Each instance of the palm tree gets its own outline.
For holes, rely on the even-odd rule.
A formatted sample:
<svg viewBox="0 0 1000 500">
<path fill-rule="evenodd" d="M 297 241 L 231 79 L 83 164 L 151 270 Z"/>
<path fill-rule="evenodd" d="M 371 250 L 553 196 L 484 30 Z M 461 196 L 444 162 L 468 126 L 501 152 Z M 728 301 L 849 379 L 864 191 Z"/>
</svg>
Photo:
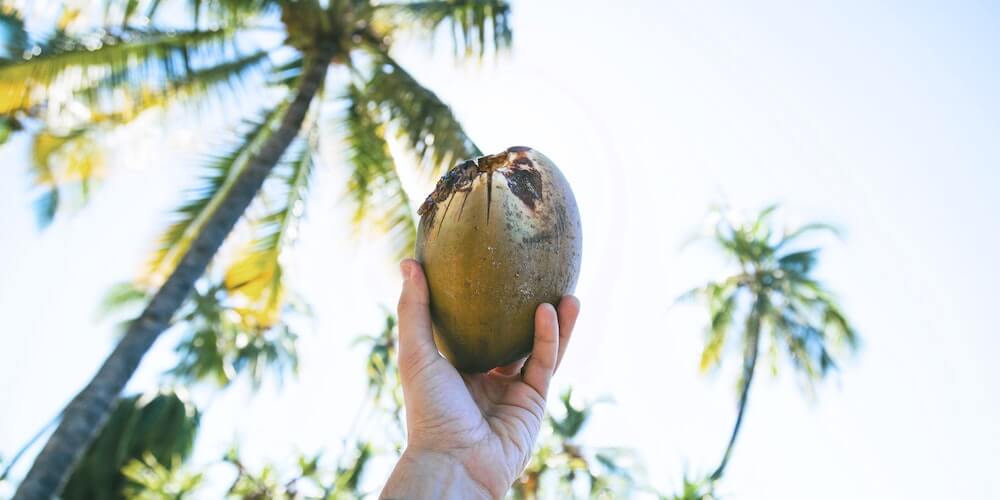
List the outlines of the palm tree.
<svg viewBox="0 0 1000 500">
<path fill-rule="evenodd" d="M 62 419 L 15 493 L 17 499 L 51 498 L 60 491 L 73 467 L 110 414 L 120 392 L 143 357 L 180 308 L 224 241 L 240 220 L 255 234 L 225 274 L 226 287 L 243 297 L 244 310 L 260 326 L 275 322 L 286 296 L 279 256 L 292 241 L 315 163 L 318 138 L 342 131 L 350 151 L 351 182 L 349 189 L 357 202 L 359 218 L 375 219 L 391 231 L 403 252 L 414 239 L 411 206 L 399 180 L 388 143 L 394 133 L 426 168 L 437 169 L 456 160 L 481 154 L 449 109 L 435 94 L 421 85 L 391 57 L 392 42 L 408 30 L 432 36 L 440 26 L 450 26 L 458 53 L 482 56 L 489 50 L 510 46 L 509 6 L 502 0 L 374 1 L 368 0 L 210 0 L 166 1 L 106 0 L 106 18 L 100 28 L 78 29 L 85 13 L 66 10 L 52 34 L 36 41 L 25 31 L 20 15 L 6 4 L 1 9 L 7 34 L 0 61 L 0 128 L 4 137 L 23 130 L 34 134 L 32 174 L 39 191 L 38 212 L 47 221 L 59 211 L 67 192 L 86 200 L 102 170 L 99 141 L 105 131 L 127 123 L 147 110 L 195 104 L 209 96 L 223 94 L 255 72 L 270 76 L 270 87 L 281 96 L 254 118 L 249 116 L 240 142 L 207 165 L 207 174 L 195 195 L 182 206 L 164 236 L 143 280 L 155 292 L 90 382 L 64 409 Z M 167 3 L 188 10 L 190 25 L 171 25 L 158 13 Z M 322 105 L 332 103 L 343 128 L 323 132 Z M 266 36 L 254 36 L 254 32 L 278 32 L 283 40 L 273 47 L 254 45 Z"/>
<path fill-rule="evenodd" d="M 830 349 L 844 345 L 854 351 L 859 339 L 832 294 L 812 276 L 820 248 L 795 249 L 794 244 L 804 235 L 818 231 L 836 231 L 827 224 L 809 224 L 777 235 L 772 227 L 771 216 L 777 207 L 772 206 L 762 210 L 751 222 L 735 223 L 719 211 L 713 240 L 725 255 L 737 263 L 735 273 L 686 293 L 681 299 L 697 297 L 706 300 L 710 320 L 700 366 L 703 372 L 719 367 L 726 343 L 739 343 L 743 361 L 740 379 L 737 417 L 722 460 L 710 477 L 713 482 L 721 478 L 729 460 L 744 417 L 749 392 L 762 344 L 767 343 L 773 373 L 777 371 L 779 350 L 787 351 L 787 358 L 808 384 L 821 379 L 837 366 Z"/>
</svg>

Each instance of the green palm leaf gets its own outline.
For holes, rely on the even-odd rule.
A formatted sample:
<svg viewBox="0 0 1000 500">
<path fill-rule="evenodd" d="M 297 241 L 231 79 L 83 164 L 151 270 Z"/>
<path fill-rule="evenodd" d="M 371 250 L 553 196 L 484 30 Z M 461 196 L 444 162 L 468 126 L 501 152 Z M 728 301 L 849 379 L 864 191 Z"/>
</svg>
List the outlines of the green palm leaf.
<svg viewBox="0 0 1000 500">
<path fill-rule="evenodd" d="M 833 359 L 827 350 L 824 331 L 814 326 L 797 314 L 793 308 L 788 308 L 773 315 L 775 326 L 775 337 L 784 341 L 788 350 L 789 359 L 792 363 L 804 376 L 805 382 L 810 383 L 823 377 L 835 366 Z"/>
<path fill-rule="evenodd" d="M 269 62 L 268 51 L 259 50 L 207 67 L 191 71 L 181 79 L 169 82 L 158 94 L 162 102 L 156 103 L 164 106 L 171 104 L 178 99 L 204 96 L 216 92 L 221 94 L 223 90 L 232 90 L 235 85 L 245 80 L 250 73 L 266 66 Z"/>
<path fill-rule="evenodd" d="M 512 39 L 512 32 L 510 26 L 510 7 L 508 2 L 499 0 L 440 0 L 436 1 L 396 2 L 377 4 L 378 11 L 398 27 L 407 28 L 416 28 L 434 32 L 444 24 L 448 24 L 451 32 L 456 52 L 462 50 L 466 55 L 477 54 L 482 57 L 490 47 L 497 50 L 509 47 Z"/>
<path fill-rule="evenodd" d="M 28 49 L 29 41 L 29 37 L 25 28 L 24 19 L 20 12 L 13 7 L 8 5 L 2 5 L 0 8 L 0 62 L 19 58 Z"/>
<path fill-rule="evenodd" d="M 45 227 L 52 221 L 58 209 L 68 199 L 79 205 L 85 204 L 88 200 L 94 184 L 104 175 L 104 155 L 95 138 L 91 127 L 81 127 L 63 134 L 59 134 L 49 129 L 44 129 L 35 134 L 33 140 L 31 160 L 32 185 L 42 193 L 35 200 L 36 215 L 40 226 Z"/>
<path fill-rule="evenodd" d="M 103 152 L 98 145 L 100 135 L 111 128 L 128 123 L 149 109 L 170 105 L 175 100 L 185 98 L 194 104 L 194 98 L 207 95 L 213 88 L 231 85 L 242 78 L 245 73 L 261 65 L 267 58 L 266 52 L 260 51 L 195 72 L 173 86 L 168 93 L 150 94 L 143 93 L 133 102 L 124 102 L 119 108 L 105 113 L 93 112 L 88 121 L 68 132 L 62 134 L 46 128 L 34 134 L 31 169 L 33 185 L 42 192 L 35 200 L 36 213 L 40 227 L 48 226 L 67 200 L 75 201 L 78 207 L 88 203 L 95 182 L 100 180 L 105 168 Z"/>
<path fill-rule="evenodd" d="M 349 163 L 353 166 L 347 190 L 356 203 L 354 222 L 359 226 L 369 220 L 378 228 L 389 234 L 400 258 L 411 255 L 415 244 L 416 232 L 414 217 L 409 198 L 402 185 L 396 170 L 396 165 L 385 138 L 385 127 L 378 119 L 374 111 L 374 103 L 366 98 L 362 89 L 351 85 L 347 94 L 348 107 L 345 115 L 346 140 L 349 150 Z"/>
<path fill-rule="evenodd" d="M 304 214 L 305 200 L 307 196 L 314 167 L 314 151 L 318 141 L 318 137 L 314 129 L 291 148 L 293 158 L 276 168 L 262 194 L 268 199 L 266 214 L 251 220 L 251 229 L 255 236 L 226 271 L 224 281 L 228 293 L 244 299 L 246 304 L 238 310 L 245 321 L 251 321 L 256 328 L 269 328 L 278 323 L 286 296 L 286 289 L 281 258 L 282 252 L 294 241 L 299 222 Z"/>
<path fill-rule="evenodd" d="M 792 243 L 802 236 L 811 233 L 821 231 L 829 232 L 836 236 L 841 236 L 840 230 L 837 227 L 830 224 L 822 223 L 810 223 L 784 233 L 781 240 L 775 245 L 775 250 L 781 249 L 788 244 Z"/>
<path fill-rule="evenodd" d="M 700 361 L 700 371 L 706 372 L 720 365 L 727 335 L 733 323 L 740 287 L 726 284 L 711 284 L 707 287 L 710 317 L 710 322 L 707 332 L 707 337 Z"/>
<path fill-rule="evenodd" d="M 107 91 L 118 88 L 144 88 L 146 82 L 160 80 L 170 82 L 183 81 L 194 71 L 191 65 L 193 59 L 224 55 L 225 44 L 235 33 L 227 28 L 216 30 L 168 32 L 151 31 L 145 32 L 129 31 L 127 35 L 114 36 L 100 33 L 77 37 L 60 34 L 46 44 L 40 55 L 26 59 L 14 60 L 0 66 L 0 110 L 21 108 L 30 102 L 36 89 L 48 90 L 55 85 L 72 92 L 88 91 L 92 94 L 97 90 Z"/>
<path fill-rule="evenodd" d="M 270 111 L 258 120 L 248 122 L 249 129 L 242 137 L 238 144 L 227 153 L 217 157 L 206 165 L 206 174 L 202 180 L 202 186 L 192 191 L 186 202 L 175 211 L 177 218 L 168 228 L 160 239 L 160 244 L 147 266 L 142 280 L 158 284 L 172 271 L 208 218 L 232 187 L 233 182 L 241 171 L 246 168 L 248 160 L 264 140 L 272 133 L 274 125 L 291 101 L 286 97 Z"/>
<path fill-rule="evenodd" d="M 788 273 L 798 276 L 806 276 L 811 272 L 816 263 L 820 249 L 814 248 L 794 252 L 786 254 L 780 257 L 777 262 L 780 269 Z"/>
<path fill-rule="evenodd" d="M 268 325 L 261 324 L 255 319 L 246 315 L 245 301 L 229 293 L 225 284 L 203 285 L 196 289 L 177 322 L 187 330 L 184 339 L 176 346 L 175 351 L 179 358 L 177 364 L 166 373 L 184 384 L 206 381 L 211 381 L 222 387 L 226 386 L 242 373 L 248 374 L 252 387 L 259 388 L 264 379 L 265 374 L 269 369 L 280 384 L 286 373 L 297 374 L 298 356 L 296 345 L 297 334 L 283 321 Z"/>
<path fill-rule="evenodd" d="M 0 146 L 7 142 L 12 134 L 17 132 L 23 129 L 23 126 L 18 118 L 11 116 L 4 116 L 0 115 Z"/>
<path fill-rule="evenodd" d="M 429 165 L 434 173 L 461 160 L 483 155 L 481 151 L 465 132 L 450 108 L 433 92 L 421 85 L 386 53 L 376 53 L 374 68 L 363 92 L 368 98 L 387 111 L 389 118 L 398 128 L 399 134 L 417 155 L 424 165 Z"/>
</svg>

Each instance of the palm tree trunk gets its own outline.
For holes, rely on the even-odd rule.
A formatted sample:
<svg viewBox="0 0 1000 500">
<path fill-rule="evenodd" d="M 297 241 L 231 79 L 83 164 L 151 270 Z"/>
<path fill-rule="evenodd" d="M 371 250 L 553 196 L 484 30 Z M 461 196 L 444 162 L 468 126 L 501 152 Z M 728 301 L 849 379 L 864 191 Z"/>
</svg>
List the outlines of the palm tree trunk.
<svg viewBox="0 0 1000 500">
<path fill-rule="evenodd" d="M 731 435 L 721 462 L 715 471 L 711 474 L 710 479 L 716 481 L 721 478 L 732 453 L 745 413 L 750 388 L 755 368 L 759 347 L 762 300 L 759 296 L 755 302 L 747 319 L 746 332 L 747 339 L 745 349 L 741 392 L 738 407 L 738 414 Z"/>
<path fill-rule="evenodd" d="M 279 126 L 248 162 L 247 168 L 235 179 L 231 192 L 218 206 L 170 276 L 152 298 L 142 313 L 129 327 L 124 336 L 85 388 L 73 398 L 64 411 L 62 420 L 36 459 L 15 493 L 14 500 L 49 500 L 60 492 L 75 465 L 106 421 L 117 398 L 143 357 L 183 303 L 225 239 L 253 199 L 286 149 L 296 136 L 314 97 L 324 81 L 332 52 L 327 48 L 320 48 L 316 53 L 309 56 L 293 101 L 282 118 Z"/>
</svg>

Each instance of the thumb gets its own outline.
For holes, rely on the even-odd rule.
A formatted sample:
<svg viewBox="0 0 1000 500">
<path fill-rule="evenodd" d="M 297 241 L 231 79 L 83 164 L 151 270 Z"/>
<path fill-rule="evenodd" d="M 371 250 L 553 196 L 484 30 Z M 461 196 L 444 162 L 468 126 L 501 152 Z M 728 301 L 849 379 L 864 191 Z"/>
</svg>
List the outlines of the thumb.
<svg viewBox="0 0 1000 500">
<path fill-rule="evenodd" d="M 406 371 L 413 366 L 420 366 L 439 355 L 433 340 L 429 307 L 429 293 L 425 276 L 419 263 L 412 259 L 405 259 L 399 264 L 403 278 L 403 285 L 397 309 L 399 321 L 399 365 L 401 370 Z"/>
</svg>

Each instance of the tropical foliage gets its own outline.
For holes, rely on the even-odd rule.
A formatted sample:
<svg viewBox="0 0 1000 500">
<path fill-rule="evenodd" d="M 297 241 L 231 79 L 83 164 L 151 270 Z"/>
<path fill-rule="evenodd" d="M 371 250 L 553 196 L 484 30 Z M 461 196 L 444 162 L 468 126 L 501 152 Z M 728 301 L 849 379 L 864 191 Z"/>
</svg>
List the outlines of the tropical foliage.
<svg viewBox="0 0 1000 500">
<path fill-rule="evenodd" d="M 749 391 L 761 351 L 767 352 L 772 373 L 777 373 L 782 351 L 807 387 L 826 376 L 836 365 L 834 353 L 839 350 L 854 350 L 858 344 L 858 337 L 834 296 L 813 275 L 820 251 L 817 247 L 803 247 L 799 244 L 808 235 L 819 232 L 837 232 L 827 224 L 810 224 L 778 232 L 771 219 L 778 206 L 770 206 L 748 221 L 735 222 L 732 215 L 718 211 L 713 214 L 716 218 L 712 242 L 735 264 L 733 273 L 688 292 L 681 299 L 699 298 L 707 304 L 709 317 L 705 346 L 701 358 L 701 369 L 706 372 L 719 367 L 728 344 L 737 345 L 742 358 L 737 419 L 721 462 L 711 476 L 712 481 L 721 478 L 731 455 L 746 409 Z"/>
<path fill-rule="evenodd" d="M 392 234 L 402 254 L 413 242 L 412 210 L 397 173 L 397 163 L 388 144 L 397 140 L 420 165 L 433 171 L 480 152 L 436 94 L 419 84 L 392 56 L 392 42 L 407 33 L 430 38 L 446 28 L 452 33 L 457 55 L 480 57 L 510 45 L 509 6 L 497 0 L 371 2 L 366 0 L 159 1 L 107 0 L 102 13 L 67 3 L 49 33 L 28 33 L 22 15 L 5 1 L 2 5 L 4 42 L 0 67 L 0 137 L 7 142 L 13 134 L 30 134 L 33 155 L 30 171 L 36 191 L 39 220 L 45 225 L 67 207 L 83 205 L 96 191 L 98 180 L 111 173 L 103 151 L 109 132 L 157 109 L 196 113 L 207 98 L 230 96 L 238 83 L 259 96 L 259 109 L 242 118 L 244 124 L 230 149 L 215 156 L 206 166 L 202 181 L 177 211 L 138 282 L 150 298 L 140 316 L 128 326 L 119 346 L 70 406 L 17 494 L 49 496 L 66 480 L 66 465 L 78 460 L 103 417 L 152 342 L 170 323 L 225 240 L 236 257 L 215 264 L 222 272 L 226 307 L 237 315 L 243 332 L 273 332 L 290 298 L 282 257 L 296 239 L 297 223 L 304 214 L 312 173 L 324 162 L 319 137 L 340 137 L 347 145 L 346 166 L 351 170 L 349 191 L 357 203 L 357 222 L 369 221 Z M 198 337 L 182 350 L 193 351 L 219 342 Z M 243 238 L 226 238 L 234 228 Z M 329 115 L 342 125 L 329 127 Z M 225 362 L 214 362 L 216 372 Z"/>
<path fill-rule="evenodd" d="M 108 422 L 89 447 L 81 462 L 75 468 L 60 496 L 67 500 L 79 500 L 99 498 L 120 498 L 137 486 L 121 469 L 133 460 L 170 464 L 182 461 L 188 457 L 192 449 L 199 424 L 200 415 L 196 408 L 177 392 L 166 391 L 145 396 L 133 396 L 120 399 Z"/>
<path fill-rule="evenodd" d="M 13 2 L 0 0 L 0 144 L 26 144 L 36 212 L 42 228 L 100 193 L 101 180 L 115 173 L 107 151 L 114 146 L 115 132 L 153 116 L 170 129 L 172 118 L 195 119 L 222 105 L 236 118 L 212 142 L 225 145 L 209 156 L 153 247 L 149 260 L 134 281 L 111 290 L 104 308 L 126 319 L 119 344 L 89 385 L 60 414 L 57 427 L 14 498 L 181 498 L 202 495 L 207 471 L 188 461 L 201 414 L 185 396 L 168 388 L 206 382 L 221 389 L 244 374 L 255 386 L 296 372 L 298 327 L 309 318 L 308 307 L 296 296 L 286 270 L 319 168 L 347 168 L 345 194 L 354 204 L 354 224 L 379 230 L 402 256 L 411 252 L 415 237 L 413 201 L 401 183 L 402 154 L 426 177 L 460 159 L 482 154 L 450 109 L 433 91 L 421 85 L 394 57 L 393 45 L 407 36 L 450 39 L 456 56 L 481 58 L 511 45 L 510 7 L 502 0 L 373 1 L 369 0 L 105 0 L 101 2 L 51 2 L 59 13 L 48 28 L 33 32 Z M 832 294 L 813 276 L 820 249 L 800 246 L 808 234 L 833 228 L 818 223 L 780 232 L 773 229 L 773 206 L 745 223 L 720 214 L 713 240 L 735 264 L 732 274 L 686 293 L 708 304 L 709 322 L 700 368 L 716 370 L 732 346 L 742 354 L 737 419 L 720 465 L 704 481 L 685 478 L 680 492 L 669 499 L 712 500 L 715 481 L 722 477 L 741 426 L 760 352 L 766 352 L 776 373 L 783 353 L 807 388 L 836 368 L 839 351 L 857 348 L 857 336 Z M 367 348 L 368 396 L 340 456 L 300 456 L 293 467 L 248 466 L 236 446 L 216 462 L 232 469 L 233 479 L 226 495 L 243 498 L 357 498 L 377 493 L 364 490 L 364 477 L 374 459 L 399 457 L 405 438 L 396 351 L 396 320 L 388 313 L 380 333 L 356 341 Z M 635 456 L 627 450 L 585 447 L 579 438 L 595 407 L 576 400 L 569 389 L 561 396 L 544 423 L 536 454 L 509 494 L 513 498 L 616 498 L 642 491 L 652 493 Z M 160 333 L 169 328 L 183 330 L 174 349 L 178 359 L 158 393 L 119 397 L 123 386 Z"/>
<path fill-rule="evenodd" d="M 377 496 L 379 488 L 364 480 L 374 460 L 393 462 L 401 455 L 405 439 L 402 417 L 402 396 L 396 361 L 396 320 L 387 314 L 381 333 L 358 338 L 354 344 L 365 348 L 367 359 L 365 367 L 369 391 L 358 410 L 357 423 L 344 442 L 339 456 L 333 457 L 326 453 L 299 456 L 289 464 L 268 463 L 255 468 L 247 465 L 238 447 L 231 447 L 216 463 L 186 463 L 187 453 L 161 453 L 151 446 L 133 446 L 127 462 L 115 462 L 123 465 L 113 478 L 116 491 L 122 491 L 125 498 L 143 499 L 199 497 L 210 494 L 205 479 L 213 474 L 212 467 L 226 466 L 234 478 L 226 491 L 227 496 L 237 498 L 304 498 L 349 499 Z M 509 498 L 621 498 L 637 491 L 653 491 L 646 485 L 638 458 L 628 450 L 616 448 L 589 448 L 580 443 L 580 436 L 595 408 L 594 404 L 578 402 L 567 389 L 553 406 L 551 414 L 545 421 L 542 436 L 528 467 L 509 493 Z M 133 432 L 112 421 L 98 440 L 105 449 L 118 438 L 119 448 L 126 444 Z M 75 478 L 95 467 L 90 450 L 84 463 L 76 469 Z M 111 484 L 101 476 L 99 485 Z"/>
<path fill-rule="evenodd" d="M 510 497 L 517 499 L 558 498 L 624 498 L 641 489 L 648 489 L 642 476 L 643 471 L 637 456 L 629 450 L 618 448 L 604 448 L 590 449 L 580 444 L 579 437 L 594 409 L 594 403 L 574 401 L 571 388 L 561 394 L 557 405 L 547 414 L 539 440 L 539 444 L 528 466 L 511 490 Z"/>
</svg>

